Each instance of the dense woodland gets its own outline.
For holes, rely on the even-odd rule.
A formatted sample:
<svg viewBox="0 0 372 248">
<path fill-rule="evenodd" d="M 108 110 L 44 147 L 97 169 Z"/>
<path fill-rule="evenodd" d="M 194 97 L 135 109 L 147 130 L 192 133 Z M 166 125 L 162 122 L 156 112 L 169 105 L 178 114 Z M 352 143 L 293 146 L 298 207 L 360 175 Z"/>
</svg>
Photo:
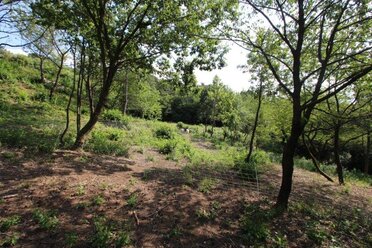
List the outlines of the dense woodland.
<svg viewBox="0 0 372 248">
<path fill-rule="evenodd" d="M 58 163 L 66 164 L 71 159 L 78 159 L 85 169 L 95 160 L 103 159 L 99 165 L 111 166 L 107 155 L 118 163 L 123 159 L 130 164 L 150 163 L 161 166 L 169 172 L 168 163 L 176 163 L 182 176 L 181 184 L 214 199 L 208 209 L 196 207 L 196 221 L 214 222 L 226 206 L 211 194 L 221 180 L 211 177 L 197 178 L 192 170 L 208 168 L 219 173 L 236 173 L 230 178 L 252 175 L 261 183 L 267 202 L 257 201 L 242 210 L 237 210 L 242 216 L 229 216 L 239 227 L 237 232 L 232 224 L 226 227 L 233 235 L 222 234 L 221 241 L 207 242 L 205 247 L 240 247 L 265 245 L 271 247 L 318 247 L 367 247 L 372 244 L 370 219 L 372 174 L 372 32 L 371 2 L 341 0 L 319 1 L 237 1 L 233 0 L 173 1 L 125 1 L 103 0 L 62 1 L 46 0 L 0 2 L 0 148 L 2 156 L 0 182 L 0 208 L 5 202 L 10 206 L 19 204 L 11 199 L 21 193 L 3 192 L 8 184 L 20 191 L 19 183 L 38 173 L 24 171 L 19 165 L 28 158 L 37 164 L 56 159 L 56 154 L 63 154 Z M 140 195 L 132 174 L 128 180 L 129 194 L 125 208 L 134 215 L 136 223 L 125 224 L 125 232 L 119 232 L 111 223 L 109 208 L 102 210 L 105 200 L 118 198 L 109 193 L 96 195 L 91 204 L 83 207 L 92 216 L 96 210 L 108 215 L 92 219 L 94 238 L 78 238 L 90 232 L 85 230 L 63 237 L 53 229 L 58 226 L 58 219 L 54 212 L 42 212 L 47 203 L 31 211 L 34 219 L 45 230 L 51 229 L 58 240 L 63 239 L 67 247 L 113 247 L 146 245 L 140 234 L 149 231 L 138 224 L 142 213 Z M 217 76 L 208 84 L 200 84 L 195 75 L 195 70 L 209 71 L 226 67 L 225 56 L 232 42 L 247 51 L 246 64 L 240 68 L 250 75 L 249 90 L 235 93 Z M 0 245 L 26 245 L 37 246 L 26 237 L 10 233 L 29 212 L 12 214 L 13 209 L 0 210 Z M 184 247 L 192 238 L 180 223 L 165 235 L 155 235 L 159 240 L 149 246 Z M 343 198 L 336 204 L 341 212 L 337 214 L 326 208 L 328 203 L 317 198 L 322 196 L 295 191 L 320 187 L 318 181 L 333 187 L 328 196 L 334 200 L 339 193 Z M 77 195 L 83 197 L 98 189 L 89 181 L 84 187 L 78 184 Z M 114 168 L 98 167 L 92 174 L 105 170 L 106 180 L 115 182 Z M 308 236 L 303 239 L 289 230 L 291 221 Z M 28 55 L 12 54 L 6 47 L 21 47 Z M 347 215 L 342 214 L 348 199 L 357 199 Z M 167 180 L 178 180 L 177 174 L 164 174 Z M 11 37 L 21 37 L 22 45 L 12 41 Z M 152 175 L 142 172 L 144 184 Z M 306 182 L 294 183 L 294 174 Z M 77 170 L 82 165 L 75 165 L 67 170 Z M 37 240 L 54 240 L 39 235 Z M 349 193 L 352 184 L 355 189 L 355 196 Z M 301 218 L 309 218 L 309 223 L 299 222 Z M 28 187 L 39 189 L 39 182 Z M 312 200 L 320 205 L 307 205 Z M 301 177 L 308 174 L 313 181 Z M 276 233 L 284 228 L 285 233 Z M 155 174 L 157 181 L 162 177 Z"/>
</svg>

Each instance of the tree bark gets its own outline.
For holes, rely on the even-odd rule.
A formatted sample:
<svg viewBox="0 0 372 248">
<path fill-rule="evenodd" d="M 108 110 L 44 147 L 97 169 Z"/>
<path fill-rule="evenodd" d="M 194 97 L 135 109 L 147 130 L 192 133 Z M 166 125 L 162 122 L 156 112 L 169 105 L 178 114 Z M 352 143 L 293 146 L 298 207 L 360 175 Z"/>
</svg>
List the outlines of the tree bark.
<svg viewBox="0 0 372 248">
<path fill-rule="evenodd" d="M 84 143 L 87 136 L 93 128 L 94 126 L 98 121 L 99 116 L 101 113 L 107 101 L 111 85 L 113 81 L 114 76 L 117 70 L 117 66 L 111 66 L 111 67 L 108 71 L 107 76 L 104 81 L 103 84 L 99 97 L 98 101 L 93 113 L 90 117 L 88 121 L 85 125 L 78 133 L 74 144 L 73 149 L 80 149 Z"/>
<path fill-rule="evenodd" d="M 337 122 L 334 128 L 334 161 L 336 165 L 336 169 L 338 177 L 339 182 L 340 186 L 344 184 L 343 171 L 339 153 L 339 138 L 340 126 L 338 123 L 338 121 L 335 122 Z"/>
<path fill-rule="evenodd" d="M 248 154 L 245 160 L 247 162 L 248 162 L 252 159 L 251 158 L 253 151 L 254 141 L 257 127 L 259 118 L 259 115 L 261 107 L 263 86 L 262 84 L 262 80 L 260 80 L 259 90 L 258 97 L 258 105 L 256 110 L 254 123 L 253 127 L 250 141 L 249 145 L 249 149 Z"/>
<path fill-rule="evenodd" d="M 127 69 L 125 73 L 124 88 L 124 99 L 123 110 L 123 114 L 125 115 L 127 114 L 128 100 L 128 89 L 129 85 L 128 76 L 128 72 Z"/>
<path fill-rule="evenodd" d="M 334 182 L 333 179 L 320 169 L 320 167 L 318 161 L 314 155 L 311 151 L 310 148 L 306 142 L 305 136 L 304 133 L 302 134 L 303 142 L 310 156 L 315 167 L 318 172 L 319 173 L 329 181 Z"/>
<path fill-rule="evenodd" d="M 369 155 L 371 147 L 371 132 L 369 129 L 367 132 L 367 137 L 365 149 L 365 155 L 364 172 L 367 174 L 369 174 L 369 168 L 370 164 Z"/>
<path fill-rule="evenodd" d="M 57 74 L 53 85 L 50 90 L 49 99 L 50 100 L 52 100 L 53 96 L 53 94 L 58 84 L 61 72 L 62 72 L 64 60 L 65 54 L 62 54 L 61 56 L 61 60 L 59 65 L 58 68 Z"/>
<path fill-rule="evenodd" d="M 46 60 L 42 57 L 40 57 L 39 67 L 40 73 L 40 81 L 43 85 L 45 83 L 44 70 L 44 60 Z"/>
<path fill-rule="evenodd" d="M 73 76 L 73 85 L 71 91 L 66 109 L 66 123 L 65 128 L 60 137 L 60 143 L 63 147 L 65 143 L 64 141 L 64 137 L 67 132 L 69 128 L 70 117 L 69 113 L 72 100 L 72 96 L 73 97 L 76 84 L 76 57 L 75 50 L 73 50 L 73 61 L 74 65 Z"/>
</svg>

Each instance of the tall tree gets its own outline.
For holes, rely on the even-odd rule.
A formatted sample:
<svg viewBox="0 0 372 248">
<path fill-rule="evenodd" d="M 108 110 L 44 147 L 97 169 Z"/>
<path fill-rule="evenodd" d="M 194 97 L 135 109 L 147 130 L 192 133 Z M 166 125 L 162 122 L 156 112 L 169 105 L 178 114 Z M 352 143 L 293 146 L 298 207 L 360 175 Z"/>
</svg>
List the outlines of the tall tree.
<svg viewBox="0 0 372 248">
<path fill-rule="evenodd" d="M 282 180 L 280 190 L 277 198 L 276 207 L 286 210 L 291 191 L 294 166 L 294 157 L 299 138 L 311 116 L 314 107 L 319 103 L 324 101 L 351 85 L 372 71 L 372 64 L 370 55 L 372 48 L 369 30 L 372 23 L 371 1 L 331 0 L 303 1 L 305 0 L 289 1 L 243 0 L 243 7 L 249 18 L 242 19 L 242 24 L 239 28 L 233 27 L 234 35 L 228 34 L 228 38 L 233 40 L 251 52 L 259 54 L 265 61 L 272 75 L 283 91 L 291 101 L 292 105 L 291 131 L 283 150 L 282 163 Z M 328 79 L 333 78 L 336 71 L 343 71 L 341 78 L 329 85 L 324 84 Z"/>
<path fill-rule="evenodd" d="M 194 47 L 195 54 L 202 52 L 201 39 L 202 34 L 206 36 L 215 30 L 221 20 L 236 7 L 236 0 L 222 1 L 205 0 L 201 1 L 167 1 L 159 0 L 155 1 L 145 0 L 128 1 L 108 0 L 57 1 L 47 0 L 38 0 L 33 5 L 34 13 L 46 23 L 51 20 L 56 23 L 61 23 L 67 26 L 73 26 L 75 30 L 91 44 L 96 44 L 98 48 L 101 70 L 101 89 L 93 113 L 86 124 L 82 127 L 77 136 L 74 147 L 81 148 L 88 134 L 94 127 L 107 101 L 110 90 L 117 72 L 120 68 L 130 62 L 148 60 L 150 64 L 156 56 L 173 51 L 181 50 L 186 47 Z"/>
</svg>

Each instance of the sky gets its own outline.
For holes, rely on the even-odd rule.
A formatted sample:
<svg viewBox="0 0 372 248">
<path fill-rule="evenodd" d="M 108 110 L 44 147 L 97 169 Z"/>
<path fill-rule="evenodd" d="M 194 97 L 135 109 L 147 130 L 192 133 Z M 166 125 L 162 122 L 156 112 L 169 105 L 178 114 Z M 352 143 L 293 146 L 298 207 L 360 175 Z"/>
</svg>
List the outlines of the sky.
<svg viewBox="0 0 372 248">
<path fill-rule="evenodd" d="M 199 83 L 211 84 L 213 79 L 216 74 L 220 78 L 225 85 L 229 86 L 233 91 L 238 92 L 249 89 L 249 73 L 243 73 L 242 69 L 239 69 L 238 66 L 245 65 L 247 59 L 247 55 L 246 51 L 237 45 L 233 43 L 227 43 L 226 45 L 231 49 L 225 57 L 226 58 L 227 66 L 219 70 L 207 71 L 201 71 L 199 70 L 195 71 L 196 76 Z"/>
<path fill-rule="evenodd" d="M 211 84 L 213 79 L 217 75 L 222 81 L 222 82 L 235 92 L 238 92 L 249 89 L 249 73 L 243 73 L 242 69 L 239 69 L 238 66 L 245 65 L 247 56 L 246 51 L 237 45 L 233 43 L 225 43 L 230 49 L 228 53 L 225 56 L 227 64 L 224 68 L 211 71 L 204 71 L 196 70 L 195 73 L 199 84 Z M 16 48 L 10 47 L 6 47 L 6 49 L 14 53 L 26 54 L 21 47 L 17 47 Z"/>
</svg>

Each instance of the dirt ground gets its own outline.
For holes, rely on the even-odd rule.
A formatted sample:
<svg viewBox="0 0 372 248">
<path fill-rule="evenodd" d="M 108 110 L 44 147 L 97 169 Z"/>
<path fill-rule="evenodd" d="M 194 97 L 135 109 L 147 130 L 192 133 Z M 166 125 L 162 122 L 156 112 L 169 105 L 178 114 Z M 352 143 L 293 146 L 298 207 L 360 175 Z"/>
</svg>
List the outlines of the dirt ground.
<svg viewBox="0 0 372 248">
<path fill-rule="evenodd" d="M 50 156 L 29 154 L 19 150 L 1 148 L 0 161 L 0 218 L 16 215 L 21 216 L 21 222 L 11 230 L 20 234 L 16 247 L 66 247 L 65 241 L 66 233 L 77 233 L 76 247 L 90 247 L 90 238 L 94 231 L 92 224 L 96 216 L 104 216 L 108 219 L 121 225 L 131 233 L 132 247 L 247 247 L 251 245 L 242 239 L 239 223 L 247 205 L 258 204 L 263 208 L 268 208 L 273 205 L 280 180 L 280 167 L 276 166 L 259 177 L 259 191 L 253 187 L 241 187 L 231 184 L 221 184 L 207 192 L 201 192 L 197 185 L 189 184 L 182 173 L 182 162 L 168 161 L 155 150 L 131 151 L 130 160 L 124 158 L 65 151 L 59 151 Z M 345 215 L 355 208 L 362 209 L 367 216 L 372 216 L 372 187 L 349 186 L 347 193 L 344 188 L 328 182 L 314 173 L 297 169 L 294 176 L 294 185 L 290 203 L 309 202 L 332 208 L 337 216 Z M 290 247 L 316 247 L 306 237 L 303 228 L 306 223 L 306 216 L 289 212 L 272 221 L 270 229 L 279 231 L 286 236 Z M 52 210 L 58 215 L 59 226 L 53 231 L 44 230 L 35 222 L 33 215 L 34 209 Z M 352 239 L 345 236 L 343 242 L 346 247 L 353 247 Z M 134 195 L 137 200 L 133 203 L 128 200 Z M 93 205 L 98 196 L 103 200 Z"/>
</svg>

